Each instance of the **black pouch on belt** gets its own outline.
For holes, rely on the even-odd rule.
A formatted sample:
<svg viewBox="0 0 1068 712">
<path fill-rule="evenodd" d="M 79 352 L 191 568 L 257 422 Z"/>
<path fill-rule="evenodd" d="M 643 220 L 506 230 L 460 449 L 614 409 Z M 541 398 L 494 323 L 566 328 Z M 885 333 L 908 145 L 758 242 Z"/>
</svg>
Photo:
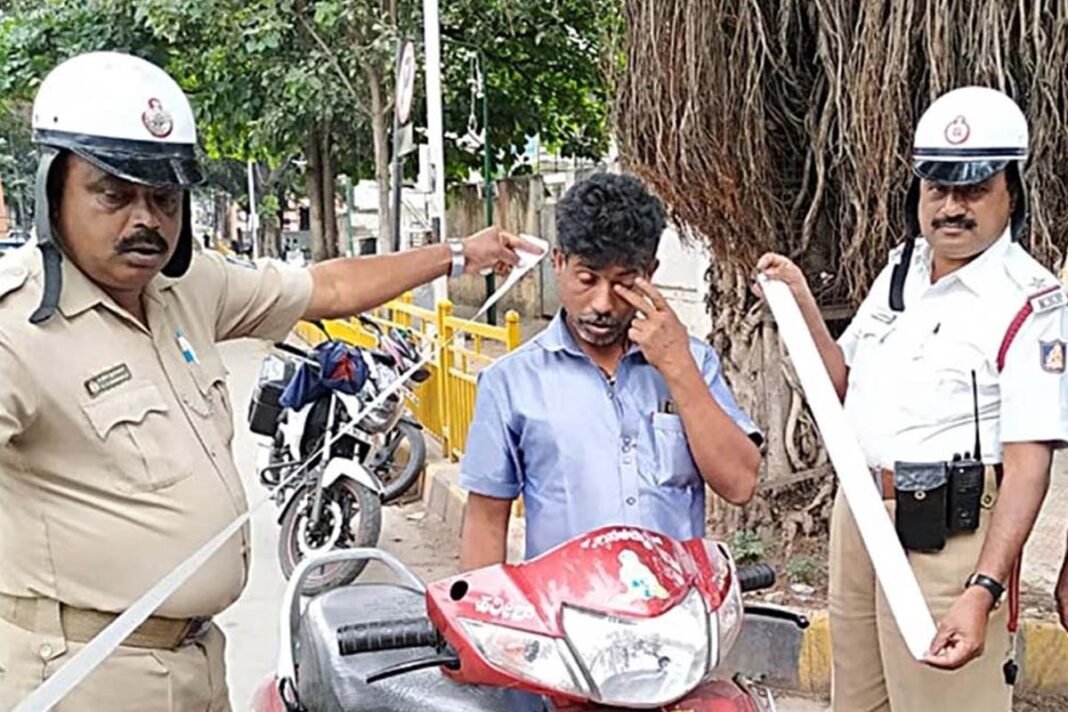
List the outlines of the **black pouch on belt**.
<svg viewBox="0 0 1068 712">
<path fill-rule="evenodd" d="M 896 508 L 896 529 L 900 540 L 905 549 L 918 552 L 937 552 L 944 548 L 947 535 L 947 510 L 948 476 L 946 463 L 910 463 L 896 462 L 894 468 L 894 477 Z"/>
</svg>

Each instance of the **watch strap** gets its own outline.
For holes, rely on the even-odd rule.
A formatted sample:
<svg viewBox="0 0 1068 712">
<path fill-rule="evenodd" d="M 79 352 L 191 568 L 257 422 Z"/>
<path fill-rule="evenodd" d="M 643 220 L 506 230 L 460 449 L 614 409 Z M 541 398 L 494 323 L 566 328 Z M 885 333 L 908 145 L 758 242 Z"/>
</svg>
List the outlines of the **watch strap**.
<svg viewBox="0 0 1068 712">
<path fill-rule="evenodd" d="M 995 607 L 999 604 L 1004 593 L 1005 589 L 1003 585 L 991 577 L 978 573 L 973 573 L 967 579 L 965 583 L 965 589 L 975 585 L 985 589 L 990 593 L 994 600 Z"/>
</svg>

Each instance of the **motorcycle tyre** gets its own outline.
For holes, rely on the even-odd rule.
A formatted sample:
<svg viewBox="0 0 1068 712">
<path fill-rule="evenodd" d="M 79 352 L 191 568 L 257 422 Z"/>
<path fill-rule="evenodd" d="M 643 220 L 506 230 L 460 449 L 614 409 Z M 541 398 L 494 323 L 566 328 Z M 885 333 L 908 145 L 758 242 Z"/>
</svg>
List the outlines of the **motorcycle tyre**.
<svg viewBox="0 0 1068 712">
<path fill-rule="evenodd" d="M 427 453 L 426 443 L 422 430 L 411 423 L 400 421 L 397 426 L 399 437 L 408 441 L 409 453 L 408 461 L 403 469 L 395 479 L 383 482 L 382 503 L 389 503 L 400 497 L 412 487 L 424 469 Z"/>
</svg>

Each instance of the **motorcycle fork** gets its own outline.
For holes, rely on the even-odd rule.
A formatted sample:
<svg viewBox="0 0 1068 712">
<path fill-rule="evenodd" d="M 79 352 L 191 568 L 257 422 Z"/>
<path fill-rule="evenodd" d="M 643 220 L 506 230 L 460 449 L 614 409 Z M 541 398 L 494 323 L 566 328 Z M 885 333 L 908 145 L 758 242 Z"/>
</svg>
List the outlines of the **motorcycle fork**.
<svg viewBox="0 0 1068 712">
<path fill-rule="evenodd" d="M 336 400 L 331 392 L 324 439 L 323 453 L 313 479 L 314 495 L 311 516 L 311 525 L 316 528 L 319 524 L 322 511 L 323 497 L 322 479 L 327 465 L 330 461 L 334 444 L 335 414 Z"/>
</svg>

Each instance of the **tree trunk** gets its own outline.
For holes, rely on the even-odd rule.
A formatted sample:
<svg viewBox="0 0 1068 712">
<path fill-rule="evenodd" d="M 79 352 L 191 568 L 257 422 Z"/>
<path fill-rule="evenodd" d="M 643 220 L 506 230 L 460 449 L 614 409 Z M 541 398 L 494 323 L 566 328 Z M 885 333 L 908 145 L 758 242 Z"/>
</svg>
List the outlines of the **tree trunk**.
<svg viewBox="0 0 1068 712">
<path fill-rule="evenodd" d="M 214 196 L 214 228 L 213 247 L 222 244 L 230 246 L 229 203 L 229 198 L 228 194 L 222 191 L 217 191 Z"/>
<path fill-rule="evenodd" d="M 328 259 L 329 253 L 325 241 L 323 206 L 323 181 L 320 132 L 316 129 L 312 131 L 309 137 L 306 149 L 307 169 L 307 189 L 310 211 L 310 238 L 311 258 L 313 262 Z"/>
<path fill-rule="evenodd" d="M 383 100 L 384 91 L 381 72 L 374 66 L 369 64 L 364 67 L 371 95 L 371 118 L 374 150 L 375 176 L 379 191 L 378 211 L 379 227 L 378 252 L 385 253 L 391 251 L 392 222 L 390 212 L 390 177 L 388 135 L 386 124 L 388 115 Z"/>
<path fill-rule="evenodd" d="M 261 229 L 260 232 L 261 243 L 260 248 L 260 253 L 262 257 L 275 258 L 280 256 L 279 247 L 281 228 L 278 215 L 274 213 L 267 213 L 260 216 Z"/>
<path fill-rule="evenodd" d="M 336 169 L 332 154 L 332 136 L 328 123 L 322 134 L 322 201 L 323 207 L 324 241 L 329 257 L 333 258 L 341 254 L 339 250 L 338 227 L 336 209 Z"/>
</svg>

